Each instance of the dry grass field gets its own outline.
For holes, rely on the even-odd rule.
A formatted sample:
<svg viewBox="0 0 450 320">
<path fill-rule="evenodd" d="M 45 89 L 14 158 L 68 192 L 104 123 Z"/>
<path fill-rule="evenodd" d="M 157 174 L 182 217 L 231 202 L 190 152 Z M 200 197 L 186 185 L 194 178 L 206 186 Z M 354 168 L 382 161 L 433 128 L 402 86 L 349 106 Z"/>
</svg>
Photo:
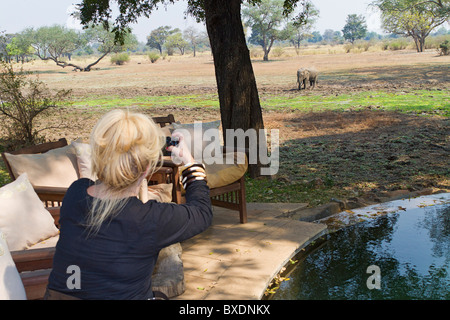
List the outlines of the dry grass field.
<svg viewBox="0 0 450 320">
<path fill-rule="evenodd" d="M 449 168 L 450 56 L 438 56 L 435 50 L 418 53 L 412 50 L 386 51 L 377 50 L 358 53 L 346 53 L 342 50 L 328 49 L 309 54 L 278 56 L 267 62 L 254 58 L 253 65 L 257 81 L 266 129 L 280 129 L 280 172 L 273 179 L 248 180 L 248 201 L 286 201 L 307 202 L 312 206 L 327 202 L 332 198 L 375 196 L 387 191 L 400 189 L 421 190 L 425 188 L 450 189 Z M 153 116 L 173 113 L 181 122 L 220 120 L 212 56 L 206 52 L 196 56 L 173 56 L 151 63 L 147 56 L 132 56 L 130 62 L 121 66 L 112 65 L 107 57 L 93 71 L 83 73 L 61 68 L 49 62 L 36 61 L 24 64 L 23 69 L 35 72 L 51 89 L 72 89 L 74 102 L 63 109 L 62 120 L 71 124 L 47 132 L 46 139 L 88 137 L 94 123 L 102 114 L 115 107 L 127 107 Z M 320 73 L 318 86 L 313 90 L 297 91 L 296 69 L 307 66 L 315 67 Z M 41 120 L 40 127 L 59 122 L 59 116 Z M 91 60 L 77 60 L 81 64 L 88 64 Z"/>
<path fill-rule="evenodd" d="M 363 89 L 378 87 L 386 88 L 388 84 L 403 87 L 419 86 L 425 84 L 433 84 L 440 88 L 448 85 L 450 56 L 437 56 L 435 49 L 424 53 L 418 53 L 412 50 L 401 51 L 379 51 L 354 54 L 339 53 L 333 54 L 328 53 L 274 58 L 270 61 L 253 60 L 253 66 L 260 92 L 285 92 L 296 88 L 296 70 L 300 67 L 309 66 L 317 68 L 321 74 L 321 85 L 317 88 L 320 92 L 340 89 L 347 90 L 363 86 Z M 96 66 L 98 70 L 86 73 L 74 72 L 68 68 L 63 69 L 50 62 L 37 61 L 25 64 L 24 69 L 37 72 L 41 80 L 45 81 L 53 89 L 72 89 L 76 96 L 85 96 L 89 94 L 102 95 L 118 95 L 128 97 L 139 95 L 159 95 L 216 92 L 216 87 L 213 60 L 211 54 L 203 53 L 196 57 L 188 56 L 171 56 L 152 64 L 146 56 L 132 56 L 130 62 L 122 66 L 112 66 L 107 56 Z M 81 64 L 88 64 L 92 59 L 85 59 L 76 61 Z M 339 80 L 339 74 L 348 75 Z"/>
</svg>

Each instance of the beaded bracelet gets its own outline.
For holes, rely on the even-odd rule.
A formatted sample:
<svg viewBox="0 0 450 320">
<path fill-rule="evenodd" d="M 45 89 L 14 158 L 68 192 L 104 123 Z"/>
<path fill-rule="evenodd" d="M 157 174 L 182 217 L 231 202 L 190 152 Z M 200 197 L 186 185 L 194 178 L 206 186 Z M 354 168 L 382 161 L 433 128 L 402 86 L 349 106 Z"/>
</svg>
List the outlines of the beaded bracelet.
<svg viewBox="0 0 450 320">
<path fill-rule="evenodd" d="M 183 184 L 184 189 L 186 190 L 189 185 L 195 181 L 202 180 L 206 182 L 207 180 L 205 178 L 199 177 L 196 177 L 192 178 L 185 182 L 187 183 Z"/>
<path fill-rule="evenodd" d="M 205 168 L 204 170 L 202 167 L 190 167 L 188 168 L 187 168 L 182 171 L 182 175 L 187 175 L 193 172 L 201 172 L 206 174 Z"/>
<path fill-rule="evenodd" d="M 204 170 L 205 170 L 205 167 L 203 163 L 188 163 L 190 164 L 186 164 L 184 170 L 183 168 L 183 172 L 192 168 L 200 168 Z"/>
<path fill-rule="evenodd" d="M 185 190 L 192 182 L 199 180 L 205 180 L 206 182 L 206 177 L 205 166 L 201 163 L 194 163 L 186 165 L 181 174 L 182 178 L 182 183 Z"/>
<path fill-rule="evenodd" d="M 183 183 L 189 179 L 195 177 L 201 177 L 206 178 L 206 174 L 202 172 L 191 172 L 187 175 L 183 175 L 182 178 L 182 183 Z"/>
</svg>

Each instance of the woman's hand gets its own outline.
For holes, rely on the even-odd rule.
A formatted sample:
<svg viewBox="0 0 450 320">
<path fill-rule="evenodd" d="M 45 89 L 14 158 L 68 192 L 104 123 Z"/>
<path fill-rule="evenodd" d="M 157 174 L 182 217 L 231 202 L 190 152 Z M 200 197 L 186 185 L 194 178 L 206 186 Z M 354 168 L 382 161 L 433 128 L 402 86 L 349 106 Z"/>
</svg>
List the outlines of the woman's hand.
<svg viewBox="0 0 450 320">
<path fill-rule="evenodd" d="M 166 150 L 172 153 L 171 154 L 172 161 L 177 164 L 181 162 L 184 165 L 195 162 L 194 161 L 194 159 L 187 146 L 185 142 L 184 137 L 180 132 L 174 132 L 172 136 L 172 138 L 178 138 L 179 142 L 177 146 L 169 146 Z"/>
</svg>

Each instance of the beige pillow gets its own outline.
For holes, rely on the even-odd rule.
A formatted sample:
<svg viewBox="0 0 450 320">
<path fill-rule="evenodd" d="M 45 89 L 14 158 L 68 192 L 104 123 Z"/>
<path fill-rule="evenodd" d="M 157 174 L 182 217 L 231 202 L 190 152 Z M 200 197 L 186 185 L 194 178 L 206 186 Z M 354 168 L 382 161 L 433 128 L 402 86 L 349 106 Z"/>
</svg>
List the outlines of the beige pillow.
<svg viewBox="0 0 450 320">
<path fill-rule="evenodd" d="M 172 193 L 173 185 L 174 184 L 171 183 L 167 184 L 162 184 L 152 185 L 148 186 L 148 199 L 151 200 L 155 200 L 159 202 L 172 202 Z"/>
<path fill-rule="evenodd" d="M 194 124 L 196 123 L 188 124 L 182 124 L 174 123 L 172 124 L 175 130 L 179 130 L 183 133 L 181 130 L 186 130 L 189 135 L 185 135 L 187 145 L 192 156 L 198 161 L 202 161 L 204 149 L 213 142 L 216 143 L 218 148 L 220 147 L 220 140 L 216 142 L 214 138 L 212 141 L 204 141 L 204 132 L 212 128 L 217 130 L 216 136 L 220 137 L 221 136 L 219 128 L 220 126 L 220 120 L 217 121 L 201 123 L 201 131 L 196 134 L 195 129 L 200 128 L 200 124 Z"/>
<path fill-rule="evenodd" d="M 225 186 L 235 182 L 241 178 L 245 173 L 248 167 L 248 163 L 247 158 L 245 153 L 237 152 L 230 153 L 223 153 L 223 164 L 217 163 L 205 164 L 205 169 L 207 177 L 207 183 L 210 188 L 215 188 Z M 228 163 L 227 157 L 233 160 L 232 163 Z M 242 158 L 246 161 L 244 163 L 240 163 Z M 204 160 L 208 163 L 207 159 Z"/>
<path fill-rule="evenodd" d="M 166 184 L 160 184 L 147 186 L 148 181 L 144 179 L 141 184 L 139 194 L 139 199 L 144 203 L 150 200 L 155 200 L 159 202 L 172 202 L 172 193 L 173 185 L 172 183 Z"/>
<path fill-rule="evenodd" d="M 0 228 L 6 236 L 6 240 L 11 251 L 21 250 L 26 249 L 42 240 L 58 235 L 59 231 L 55 226 L 53 217 L 44 207 L 29 181 L 26 172 L 15 181 L 0 188 Z"/>
<path fill-rule="evenodd" d="M 91 144 L 74 141 L 70 144 L 74 147 L 73 149 L 76 156 L 77 162 L 77 166 L 79 174 L 79 178 L 88 178 L 92 180 L 92 181 L 96 181 L 97 179 L 96 175 L 91 171 L 92 165 L 91 159 L 92 153 L 92 149 L 90 145 Z"/>
<path fill-rule="evenodd" d="M 207 184 L 211 189 L 220 187 L 228 185 L 237 181 L 244 175 L 248 168 L 248 162 L 246 154 L 243 152 L 232 152 L 228 153 L 223 153 L 223 163 L 219 163 L 211 161 L 207 161 L 210 159 L 205 159 L 205 168 L 207 179 Z M 182 194 L 185 194 L 185 190 L 181 184 L 181 190 Z M 182 171 L 185 167 L 179 167 L 180 175 Z M 227 161 L 227 157 L 232 160 L 233 161 Z M 245 163 L 241 163 L 243 159 Z"/>
<path fill-rule="evenodd" d="M 77 166 L 77 160 L 73 150 L 72 144 L 67 146 L 51 150 L 45 153 L 39 154 L 24 154 L 14 155 L 7 153 L 4 153 L 16 178 L 26 172 L 29 180 L 34 187 L 40 186 L 61 187 L 68 188 L 74 181 L 78 179 Z"/>
<path fill-rule="evenodd" d="M 6 241 L 6 237 L 4 233 L 0 230 L 0 300 L 26 300 L 26 295 L 24 287 L 18 271 L 12 258 Z"/>
<path fill-rule="evenodd" d="M 27 249 L 36 249 L 51 248 L 56 247 L 56 245 L 59 239 L 59 234 L 55 236 L 44 240 L 37 243 L 29 248 Z"/>
</svg>

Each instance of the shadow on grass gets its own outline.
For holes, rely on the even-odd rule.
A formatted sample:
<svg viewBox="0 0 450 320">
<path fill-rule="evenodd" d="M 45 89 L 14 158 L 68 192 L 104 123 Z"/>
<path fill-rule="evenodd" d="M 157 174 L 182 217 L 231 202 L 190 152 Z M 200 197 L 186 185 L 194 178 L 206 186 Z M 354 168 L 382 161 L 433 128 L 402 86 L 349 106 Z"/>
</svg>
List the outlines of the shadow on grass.
<svg viewBox="0 0 450 320">
<path fill-rule="evenodd" d="M 375 197 L 384 192 L 402 189 L 417 190 L 433 187 L 450 189 L 450 170 L 448 166 L 448 158 L 450 150 L 446 141 L 446 129 L 449 123 L 449 119 L 427 118 L 391 112 L 371 111 L 333 112 L 299 114 L 286 119 L 284 124 L 293 128 L 293 138 L 280 143 L 280 170 L 275 178 L 249 181 L 248 186 L 250 198 L 268 202 L 306 202 L 313 206 L 327 203 L 333 198 L 347 198 L 368 195 Z"/>
<path fill-rule="evenodd" d="M 381 81 L 389 83 L 401 84 L 405 82 L 412 82 L 417 84 L 421 83 L 430 82 L 445 83 L 450 81 L 450 63 L 444 64 L 411 65 L 405 66 L 392 66 L 372 67 L 353 69 L 331 72 L 326 72 L 320 75 L 320 80 L 333 83 L 336 82 L 343 84 L 356 81 L 366 84 L 375 81 Z"/>
</svg>

